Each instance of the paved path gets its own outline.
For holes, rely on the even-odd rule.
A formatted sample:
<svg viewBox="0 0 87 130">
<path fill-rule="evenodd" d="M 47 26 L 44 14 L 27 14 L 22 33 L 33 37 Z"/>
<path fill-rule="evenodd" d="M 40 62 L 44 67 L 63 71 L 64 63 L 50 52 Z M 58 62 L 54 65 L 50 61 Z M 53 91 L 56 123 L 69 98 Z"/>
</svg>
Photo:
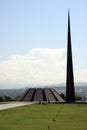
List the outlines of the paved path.
<svg viewBox="0 0 87 130">
<path fill-rule="evenodd" d="M 0 104 L 0 110 L 2 110 L 6 109 L 11 108 L 22 106 L 33 104 L 35 103 L 33 102 L 13 102 L 15 103 L 12 102 L 10 103 L 4 104 Z"/>
</svg>

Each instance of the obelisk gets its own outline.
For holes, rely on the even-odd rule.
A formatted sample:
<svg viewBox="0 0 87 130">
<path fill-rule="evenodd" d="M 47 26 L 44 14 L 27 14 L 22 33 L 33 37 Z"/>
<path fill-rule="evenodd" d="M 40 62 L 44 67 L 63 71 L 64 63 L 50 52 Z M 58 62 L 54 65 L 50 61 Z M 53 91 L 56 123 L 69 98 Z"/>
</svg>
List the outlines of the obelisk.
<svg viewBox="0 0 87 130">
<path fill-rule="evenodd" d="M 75 102 L 75 96 L 74 83 L 73 69 L 72 53 L 71 41 L 71 37 L 70 24 L 70 15 L 68 10 L 68 30 L 67 43 L 67 66 L 66 79 L 66 102 Z"/>
</svg>

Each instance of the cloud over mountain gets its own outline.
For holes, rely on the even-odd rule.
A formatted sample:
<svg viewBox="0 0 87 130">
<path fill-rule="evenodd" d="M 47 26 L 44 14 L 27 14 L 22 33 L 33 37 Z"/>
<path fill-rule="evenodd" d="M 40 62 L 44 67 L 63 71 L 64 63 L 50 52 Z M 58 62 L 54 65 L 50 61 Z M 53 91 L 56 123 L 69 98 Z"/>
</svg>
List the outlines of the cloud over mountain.
<svg viewBox="0 0 87 130">
<path fill-rule="evenodd" d="M 21 55 L 19 54 L 11 56 L 12 57 L 8 60 L 4 61 L 0 63 L 0 83 L 18 83 L 22 84 L 39 83 L 48 84 L 58 82 L 64 80 L 65 64 L 65 49 L 43 49 L 37 48 L 29 51 L 29 53 L 25 55 Z"/>
<path fill-rule="evenodd" d="M 31 49 L 28 54 L 24 55 L 19 54 L 11 56 L 11 58 L 5 61 L 1 62 L 0 63 L 0 84 L 20 84 L 26 86 L 24 85 L 35 84 L 44 84 L 42 85 L 51 84 L 65 82 L 66 72 L 66 49 L 62 48 L 63 49 L 45 49 L 38 48 L 34 49 Z M 77 81 L 84 81 L 84 78 L 86 81 L 86 77 L 82 78 L 82 75 L 87 75 L 87 69 L 79 71 L 75 71 L 75 77 Z"/>
</svg>

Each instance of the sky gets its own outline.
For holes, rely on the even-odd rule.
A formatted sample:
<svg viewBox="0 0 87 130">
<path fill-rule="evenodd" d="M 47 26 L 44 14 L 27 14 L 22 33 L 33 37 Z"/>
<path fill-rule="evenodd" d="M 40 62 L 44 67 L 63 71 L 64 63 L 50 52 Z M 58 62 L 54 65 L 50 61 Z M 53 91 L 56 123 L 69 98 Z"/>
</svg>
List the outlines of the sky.
<svg viewBox="0 0 87 130">
<path fill-rule="evenodd" d="M 43 84 L 44 85 L 59 84 L 65 82 L 66 82 L 66 56 L 67 38 L 68 8 L 70 11 L 71 28 L 72 46 L 73 58 L 74 78 L 75 82 L 87 82 L 87 41 L 87 1 L 85 0 L 82 1 L 78 0 L 22 0 L 0 0 L 0 88 L 16 88 L 28 86 L 32 86 L 36 85 L 38 86 Z"/>
</svg>

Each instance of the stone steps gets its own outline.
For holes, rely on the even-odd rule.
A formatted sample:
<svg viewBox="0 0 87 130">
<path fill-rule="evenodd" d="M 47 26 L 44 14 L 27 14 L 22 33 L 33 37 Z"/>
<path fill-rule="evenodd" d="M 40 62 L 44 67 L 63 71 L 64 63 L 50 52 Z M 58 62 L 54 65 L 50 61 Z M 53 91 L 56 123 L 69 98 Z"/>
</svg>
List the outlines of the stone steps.
<svg viewBox="0 0 87 130">
<path fill-rule="evenodd" d="M 45 88 L 44 90 L 45 92 L 46 100 L 49 101 L 56 101 L 55 97 L 54 97 L 49 88 Z"/>
<path fill-rule="evenodd" d="M 42 88 L 38 88 L 36 91 L 33 101 L 43 101 L 44 100 L 43 95 L 43 89 Z"/>
<path fill-rule="evenodd" d="M 54 91 L 56 90 L 52 88 L 49 90 L 51 90 L 57 101 L 62 102 L 64 102 L 64 100 L 62 99 L 57 91 Z"/>
<path fill-rule="evenodd" d="M 23 99 L 23 101 L 32 101 L 33 95 L 34 97 L 35 89 L 30 89 L 26 95 Z"/>
</svg>

